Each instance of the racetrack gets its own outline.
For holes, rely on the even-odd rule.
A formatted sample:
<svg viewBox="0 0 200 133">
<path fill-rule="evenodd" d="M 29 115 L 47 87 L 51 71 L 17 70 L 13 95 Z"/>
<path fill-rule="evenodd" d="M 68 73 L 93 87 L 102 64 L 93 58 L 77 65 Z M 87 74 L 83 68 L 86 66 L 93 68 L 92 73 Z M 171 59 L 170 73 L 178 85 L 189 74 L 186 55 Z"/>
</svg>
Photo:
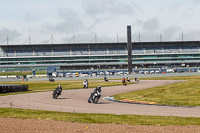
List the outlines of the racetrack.
<svg viewBox="0 0 200 133">
<path fill-rule="evenodd" d="M 64 90 L 61 96 L 58 97 L 58 99 L 52 99 L 52 92 L 46 92 L 34 93 L 14 95 L 4 96 L 0 96 L 0 107 L 10 107 L 28 109 L 46 110 L 57 111 L 67 112 L 88 113 L 98 113 L 121 114 L 125 114 L 148 115 L 152 115 L 169 116 L 192 117 L 200 117 L 200 107 L 181 107 L 165 106 L 149 105 L 133 104 L 121 103 L 109 101 L 104 100 L 103 97 L 110 96 L 116 94 L 128 92 L 138 90 L 169 84 L 174 83 L 178 81 L 166 80 L 153 81 L 148 80 L 144 80 L 137 84 L 129 84 L 128 86 L 102 87 L 102 96 L 98 104 L 88 103 L 87 100 L 93 90 L 93 89 Z"/>
</svg>

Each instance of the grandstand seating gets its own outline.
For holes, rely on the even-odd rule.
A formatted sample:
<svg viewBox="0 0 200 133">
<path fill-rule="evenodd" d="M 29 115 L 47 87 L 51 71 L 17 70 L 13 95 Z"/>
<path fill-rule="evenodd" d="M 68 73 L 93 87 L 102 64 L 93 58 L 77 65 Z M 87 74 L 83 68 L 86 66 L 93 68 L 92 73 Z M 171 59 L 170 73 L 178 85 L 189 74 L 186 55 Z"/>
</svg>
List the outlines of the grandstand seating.
<svg viewBox="0 0 200 133">
<path fill-rule="evenodd" d="M 13 70 L 18 68 L 15 68 L 17 63 L 17 67 L 22 66 L 29 67 L 33 65 L 41 68 L 39 69 L 45 69 L 46 66 L 51 65 L 56 65 L 60 66 L 65 69 L 74 69 L 75 67 L 79 69 L 85 68 L 89 69 L 93 69 L 98 64 L 102 64 L 105 68 L 119 67 L 115 65 L 118 64 L 122 67 L 126 66 L 127 60 L 127 43 L 99 43 L 83 44 L 62 44 L 40 45 L 42 44 L 34 45 L 20 45 L 16 47 L 15 45 L 7 46 L 0 46 L 0 66 L 1 64 L 0 71 L 2 66 L 2 68 L 10 67 L 14 66 Z M 184 62 L 186 64 L 187 62 L 190 66 L 191 61 L 196 61 L 200 55 L 200 42 L 159 42 L 143 42 L 139 43 L 133 43 L 132 48 L 133 59 L 133 63 L 137 64 L 144 64 L 145 68 L 148 64 L 149 67 L 155 66 L 154 63 L 161 66 L 164 64 L 164 66 L 169 65 L 173 61 L 177 63 L 176 65 Z M 11 57 L 21 57 L 19 58 L 9 58 Z M 1 58 L 4 57 L 10 57 L 8 58 Z M 83 63 L 85 65 L 79 65 Z M 98 69 L 101 66 L 97 66 Z"/>
<path fill-rule="evenodd" d="M 122 48 L 101 48 L 97 49 L 93 48 L 88 49 L 86 48 L 78 49 L 71 49 L 57 50 L 59 49 L 51 50 L 5 50 L 3 54 L 2 53 L 1 51 L 0 56 L 8 57 L 29 56 L 52 56 L 71 55 L 103 55 L 122 54 L 127 54 L 127 53 L 126 49 Z M 133 47 L 132 53 L 135 54 L 154 54 L 171 53 L 189 53 L 200 52 L 200 51 L 199 47 L 192 47 L 188 46 L 182 47 L 170 47 L 164 46 L 166 47 L 161 47 L 147 48 Z"/>
</svg>

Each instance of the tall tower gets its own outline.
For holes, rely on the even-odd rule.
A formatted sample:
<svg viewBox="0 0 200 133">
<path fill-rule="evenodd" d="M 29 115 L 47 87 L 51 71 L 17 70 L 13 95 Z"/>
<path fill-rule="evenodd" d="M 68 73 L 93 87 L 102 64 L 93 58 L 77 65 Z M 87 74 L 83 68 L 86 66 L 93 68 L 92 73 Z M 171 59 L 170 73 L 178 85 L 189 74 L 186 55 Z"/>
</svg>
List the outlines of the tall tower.
<svg viewBox="0 0 200 133">
<path fill-rule="evenodd" d="M 132 48 L 131 35 L 131 26 L 127 26 L 127 43 L 128 57 L 128 73 L 131 74 L 132 72 Z"/>
</svg>

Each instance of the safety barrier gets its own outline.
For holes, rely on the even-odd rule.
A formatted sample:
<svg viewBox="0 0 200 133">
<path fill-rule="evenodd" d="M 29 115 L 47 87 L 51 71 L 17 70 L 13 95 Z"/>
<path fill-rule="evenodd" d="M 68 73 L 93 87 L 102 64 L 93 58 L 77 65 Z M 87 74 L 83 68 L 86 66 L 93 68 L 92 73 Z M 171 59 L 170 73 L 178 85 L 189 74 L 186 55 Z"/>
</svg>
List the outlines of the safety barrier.
<svg viewBox="0 0 200 133">
<path fill-rule="evenodd" d="M 10 84 L 0 84 L 0 93 L 4 93 L 15 92 L 19 92 L 28 91 L 28 85 L 24 85 Z"/>
</svg>

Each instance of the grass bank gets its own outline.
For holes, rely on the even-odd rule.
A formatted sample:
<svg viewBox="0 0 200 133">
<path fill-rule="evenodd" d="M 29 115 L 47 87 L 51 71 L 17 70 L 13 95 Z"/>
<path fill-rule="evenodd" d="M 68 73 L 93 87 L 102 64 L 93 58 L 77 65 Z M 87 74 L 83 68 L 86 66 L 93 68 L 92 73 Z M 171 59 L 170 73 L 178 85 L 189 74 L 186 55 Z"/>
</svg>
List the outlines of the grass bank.
<svg viewBox="0 0 200 133">
<path fill-rule="evenodd" d="M 22 109 L 6 108 L 0 108 L 0 117 L 9 117 L 13 118 L 30 119 L 50 119 L 60 121 L 74 122 L 89 123 L 108 123 L 119 124 L 138 125 L 153 125 L 157 126 L 172 125 L 200 125 L 200 120 L 199 118 L 187 117 L 175 117 L 169 116 L 171 117 L 165 116 L 151 116 L 131 115 L 123 115 L 103 114 L 95 114 L 77 113 L 73 113 L 57 112 L 51 111 L 31 110 Z"/>
<path fill-rule="evenodd" d="M 143 90 L 126 93 L 117 95 L 114 95 L 114 98 L 118 100 L 128 99 L 138 101 L 157 102 L 155 103 L 162 105 L 167 105 L 186 106 L 200 106 L 200 76 L 185 76 L 181 77 L 162 77 L 148 78 L 144 78 L 142 79 L 159 80 L 188 80 L 184 82 L 181 82 L 170 85 L 161 86 L 147 89 Z"/>
</svg>

